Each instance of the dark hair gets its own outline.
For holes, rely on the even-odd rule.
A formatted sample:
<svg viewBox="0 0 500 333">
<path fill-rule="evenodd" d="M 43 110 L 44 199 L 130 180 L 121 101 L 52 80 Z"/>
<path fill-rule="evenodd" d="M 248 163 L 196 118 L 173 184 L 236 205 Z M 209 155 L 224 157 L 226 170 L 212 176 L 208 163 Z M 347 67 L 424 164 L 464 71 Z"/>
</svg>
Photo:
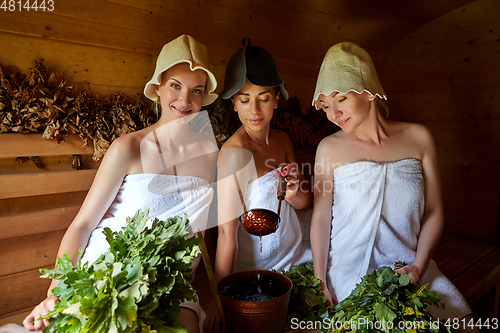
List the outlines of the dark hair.
<svg viewBox="0 0 500 333">
<path fill-rule="evenodd" d="M 217 142 L 220 148 L 224 142 L 236 132 L 241 125 L 238 114 L 234 110 L 232 101 L 232 97 L 229 99 L 223 99 L 219 97 L 216 102 L 209 106 L 208 109 L 212 125 Z M 284 101 L 279 93 L 280 98 L 278 102 L 278 110 Z M 280 86 L 273 87 L 277 96 L 280 91 Z"/>
</svg>

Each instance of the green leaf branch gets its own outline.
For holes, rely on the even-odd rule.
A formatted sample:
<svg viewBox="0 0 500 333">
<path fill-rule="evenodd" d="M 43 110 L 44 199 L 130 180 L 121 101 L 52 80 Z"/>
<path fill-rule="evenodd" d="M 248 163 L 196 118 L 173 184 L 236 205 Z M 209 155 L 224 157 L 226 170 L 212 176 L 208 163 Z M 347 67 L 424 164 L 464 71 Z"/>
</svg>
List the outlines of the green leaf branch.
<svg viewBox="0 0 500 333">
<path fill-rule="evenodd" d="M 191 262 L 199 253 L 199 240 L 193 237 L 186 240 L 188 222 L 187 217 L 173 217 L 163 221 L 154 218 L 151 227 L 147 227 L 148 210 L 138 211 L 132 218 L 128 217 L 126 226 L 116 233 L 107 228 L 103 231 L 110 248 L 93 263 L 81 263 L 81 249 L 76 267 L 74 268 L 68 254 L 59 257 L 55 267 L 51 269 L 41 269 L 42 277 L 60 281 L 51 291 L 59 300 L 54 309 L 41 319 L 49 318 L 50 324 L 44 329 L 44 333 L 61 332 L 94 332 L 98 333 L 111 332 L 156 332 L 160 333 L 173 332 L 185 332 L 183 325 L 177 321 L 180 313 L 179 304 L 185 300 L 196 300 L 195 293 L 189 282 L 193 277 L 190 267 Z"/>
</svg>

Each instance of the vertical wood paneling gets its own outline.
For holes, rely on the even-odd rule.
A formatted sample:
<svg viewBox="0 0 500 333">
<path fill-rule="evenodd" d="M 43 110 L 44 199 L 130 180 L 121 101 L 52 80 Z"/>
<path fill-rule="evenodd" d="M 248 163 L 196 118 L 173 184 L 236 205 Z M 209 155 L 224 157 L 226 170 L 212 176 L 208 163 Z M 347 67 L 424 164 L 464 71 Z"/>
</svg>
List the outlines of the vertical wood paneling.
<svg viewBox="0 0 500 333">
<path fill-rule="evenodd" d="M 417 29 L 403 39 L 387 56 L 381 75 L 381 80 L 389 96 L 392 118 L 424 123 L 432 132 L 436 141 L 444 194 L 446 224 L 445 231 L 456 235 L 494 243 L 500 243 L 500 144 L 500 97 L 500 2 L 493 0 L 480 0 L 453 11 Z"/>
</svg>

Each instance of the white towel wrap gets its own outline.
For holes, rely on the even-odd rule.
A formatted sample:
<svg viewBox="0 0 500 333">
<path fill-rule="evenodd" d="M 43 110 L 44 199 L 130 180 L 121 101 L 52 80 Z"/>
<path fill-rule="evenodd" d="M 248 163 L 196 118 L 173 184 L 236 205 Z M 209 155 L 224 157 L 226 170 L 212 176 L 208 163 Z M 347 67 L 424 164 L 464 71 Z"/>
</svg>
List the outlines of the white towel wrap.
<svg viewBox="0 0 500 333">
<path fill-rule="evenodd" d="M 419 159 L 409 158 L 390 163 L 381 164 L 369 161 L 355 162 L 336 168 L 334 172 L 334 200 L 332 208 L 332 220 L 331 241 L 328 265 L 328 286 L 339 301 L 347 297 L 363 276 L 382 266 L 394 267 L 395 261 L 404 261 L 411 265 L 415 260 L 420 224 L 424 211 L 424 183 L 421 163 Z M 429 309 L 433 315 L 440 318 L 460 318 L 471 313 L 469 306 L 458 290 L 439 270 L 435 262 L 432 260 L 421 284 L 430 283 L 429 289 L 437 291 L 441 299 L 447 305 L 445 310 L 433 306 Z"/>
<path fill-rule="evenodd" d="M 249 235 L 240 225 L 238 229 L 238 252 L 235 267 L 235 272 L 246 270 L 262 269 L 263 270 L 273 269 L 278 271 L 282 269 L 287 270 L 293 265 L 297 265 L 312 260 L 309 237 L 303 237 L 304 227 L 300 221 L 296 212 L 287 202 L 283 200 L 281 206 L 280 215 L 281 221 L 278 229 L 275 233 L 268 235 L 262 237 L 262 253 L 260 253 L 260 240 L 258 236 Z M 259 208 L 267 209 L 276 212 L 278 207 L 277 190 L 277 178 L 273 169 L 271 171 L 248 184 L 246 195 L 245 203 L 248 210 Z"/>
<path fill-rule="evenodd" d="M 143 210 L 149 207 L 150 226 L 154 217 L 163 220 L 178 215 L 188 214 L 189 222 L 189 237 L 193 236 L 196 229 L 205 230 L 207 222 L 209 208 L 213 195 L 213 190 L 206 180 L 198 177 L 155 174 L 133 174 L 125 177 L 116 197 L 96 229 L 92 233 L 82 259 L 82 263 L 87 261 L 93 262 L 102 254 L 108 250 L 109 246 L 102 231 L 106 227 L 118 232 L 126 223 L 126 217 L 132 217 L 139 209 Z M 197 313 L 201 328 L 204 322 L 205 314 L 198 302 L 185 301 L 180 306 L 190 308 Z M 200 256 L 193 260 L 192 267 L 194 273 L 199 263 Z"/>
</svg>

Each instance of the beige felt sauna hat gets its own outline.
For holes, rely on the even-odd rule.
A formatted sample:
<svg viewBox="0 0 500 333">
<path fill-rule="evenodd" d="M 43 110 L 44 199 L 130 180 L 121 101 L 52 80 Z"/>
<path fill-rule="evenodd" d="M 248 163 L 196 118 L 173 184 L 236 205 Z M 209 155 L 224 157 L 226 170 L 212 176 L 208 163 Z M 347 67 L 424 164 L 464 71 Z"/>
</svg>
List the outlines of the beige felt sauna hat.
<svg viewBox="0 0 500 333">
<path fill-rule="evenodd" d="M 193 71 L 200 69 L 206 72 L 208 76 L 207 85 L 207 94 L 204 99 L 203 106 L 213 103 L 217 98 L 217 94 L 213 93 L 217 86 L 217 82 L 215 77 L 209 69 L 208 53 L 206 47 L 202 44 L 196 41 L 193 37 L 185 34 L 164 45 L 157 59 L 155 71 L 151 80 L 146 85 L 144 91 L 145 96 L 156 102 L 158 98 L 153 85 L 160 85 L 162 73 L 178 63 L 187 63 Z"/>
<path fill-rule="evenodd" d="M 320 93 L 329 97 L 333 92 L 346 93 L 352 91 L 360 94 L 366 91 L 373 96 L 376 95 L 383 99 L 388 99 L 380 83 L 372 60 L 369 54 L 363 49 L 355 44 L 348 42 L 343 42 L 334 45 L 328 50 L 322 63 L 318 77 L 312 104 L 318 106 Z"/>
</svg>

